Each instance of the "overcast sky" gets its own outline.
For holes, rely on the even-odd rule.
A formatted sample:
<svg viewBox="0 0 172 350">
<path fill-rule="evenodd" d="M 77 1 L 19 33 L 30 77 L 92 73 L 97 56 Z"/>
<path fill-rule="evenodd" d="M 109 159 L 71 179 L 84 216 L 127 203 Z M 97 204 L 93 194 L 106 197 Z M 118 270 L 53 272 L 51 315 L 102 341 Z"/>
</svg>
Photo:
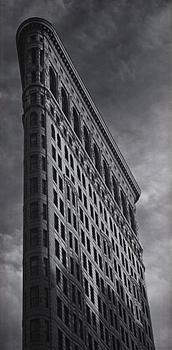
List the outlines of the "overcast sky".
<svg viewBox="0 0 172 350">
<path fill-rule="evenodd" d="M 146 268 L 146 279 L 156 346 L 156 350 L 172 350 L 172 338 L 170 312 L 171 305 L 170 294 L 172 295 L 171 262 L 170 256 L 172 244 L 170 228 L 170 221 L 172 214 L 170 189 L 172 180 L 170 171 L 172 155 L 171 138 L 172 127 L 170 119 L 170 50 L 170 1 L 162 0 L 59 0 L 3 0 L 0 6 L 0 68 L 1 72 L 0 107 L 0 180 L 1 184 L 0 195 L 0 300 L 1 305 L 0 322 L 0 350 L 21 350 L 21 301 L 22 279 L 22 209 L 23 143 L 21 87 L 15 43 L 15 35 L 17 28 L 22 21 L 31 16 L 43 17 L 53 23 L 57 31 L 91 95 L 138 182 L 142 190 L 142 195 L 137 205 L 137 216 L 140 230 L 140 240 L 144 249 L 144 260 Z"/>
</svg>

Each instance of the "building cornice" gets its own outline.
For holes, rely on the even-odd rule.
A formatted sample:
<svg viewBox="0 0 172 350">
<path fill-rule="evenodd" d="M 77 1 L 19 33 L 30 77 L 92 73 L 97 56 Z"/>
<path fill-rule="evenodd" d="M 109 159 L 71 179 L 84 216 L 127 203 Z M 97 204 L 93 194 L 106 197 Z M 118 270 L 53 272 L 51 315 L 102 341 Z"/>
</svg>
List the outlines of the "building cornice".
<svg viewBox="0 0 172 350">
<path fill-rule="evenodd" d="M 18 51 L 20 52 L 20 41 L 22 37 L 22 33 L 30 28 L 31 30 L 36 26 L 42 31 L 46 32 L 49 36 L 58 52 L 66 68 L 70 74 L 82 97 L 90 112 L 102 133 L 115 158 L 123 171 L 135 194 L 135 203 L 139 199 L 141 192 L 140 188 L 137 183 L 128 166 L 117 145 L 109 131 L 104 121 L 92 100 L 80 77 L 69 56 L 60 39 L 57 34 L 55 29 L 51 23 L 46 20 L 37 17 L 33 17 L 28 19 L 21 24 L 18 29 L 16 37 Z"/>
</svg>

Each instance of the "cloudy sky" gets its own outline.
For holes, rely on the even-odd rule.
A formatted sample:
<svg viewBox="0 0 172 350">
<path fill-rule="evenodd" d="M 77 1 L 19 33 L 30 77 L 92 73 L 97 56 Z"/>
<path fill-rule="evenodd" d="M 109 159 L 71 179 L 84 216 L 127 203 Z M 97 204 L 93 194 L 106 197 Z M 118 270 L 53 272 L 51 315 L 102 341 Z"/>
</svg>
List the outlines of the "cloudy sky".
<svg viewBox="0 0 172 350">
<path fill-rule="evenodd" d="M 40 16 L 53 23 L 83 80 L 136 178 L 142 190 L 142 195 L 137 206 L 137 214 L 140 230 L 140 239 L 144 249 L 144 258 L 148 291 L 156 346 L 157 350 L 168 350 L 172 349 L 170 309 L 170 293 L 172 296 L 171 262 L 170 255 L 172 244 L 170 231 L 171 207 L 171 198 L 170 187 L 172 181 L 170 172 L 172 155 L 171 138 L 172 126 L 170 120 L 170 56 L 170 1 L 162 0 L 59 0 L 3 0 L 0 6 L 0 70 L 1 75 L 0 102 L 0 207 L 0 300 L 1 307 L 0 318 L 0 350 L 21 350 L 21 301 L 22 279 L 22 184 L 23 133 L 22 126 L 21 85 L 15 43 L 15 35 L 17 28 L 22 21 L 31 16 Z"/>
</svg>

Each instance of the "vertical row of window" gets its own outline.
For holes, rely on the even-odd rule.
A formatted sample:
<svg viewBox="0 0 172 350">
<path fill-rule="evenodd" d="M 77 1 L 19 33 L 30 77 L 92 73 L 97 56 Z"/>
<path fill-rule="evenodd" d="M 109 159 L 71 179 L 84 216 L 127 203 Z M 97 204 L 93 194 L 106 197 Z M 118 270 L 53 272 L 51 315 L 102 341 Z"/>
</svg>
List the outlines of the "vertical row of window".
<svg viewBox="0 0 172 350">
<path fill-rule="evenodd" d="M 31 77 L 31 83 L 35 83 L 40 81 L 43 85 L 44 81 L 44 74 L 43 70 L 44 58 L 44 54 L 42 49 L 37 49 L 36 47 L 32 47 L 30 50 L 31 68 L 31 73 L 30 71 Z M 40 68 L 38 73 L 38 71 L 37 64 L 39 64 Z"/>
</svg>

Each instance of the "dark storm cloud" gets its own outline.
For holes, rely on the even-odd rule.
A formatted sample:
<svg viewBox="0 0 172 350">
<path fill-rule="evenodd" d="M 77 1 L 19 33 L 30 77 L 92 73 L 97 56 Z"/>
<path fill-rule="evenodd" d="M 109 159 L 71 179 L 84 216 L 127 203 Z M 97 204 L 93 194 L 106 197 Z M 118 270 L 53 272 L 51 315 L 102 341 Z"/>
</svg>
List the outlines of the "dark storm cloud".
<svg viewBox="0 0 172 350">
<path fill-rule="evenodd" d="M 171 158 L 169 87 L 169 44 L 170 2 L 157 0 L 110 1 L 92 0 L 84 1 L 70 0 L 32 1 L 20 0 L 8 0 L 1 4 L 0 37 L 1 53 L 0 57 L 1 71 L 0 110 L 0 178 L 1 182 L 0 205 L 1 217 L 0 242 L 0 300 L 1 304 L 0 331 L 0 346 L 1 350 L 21 349 L 21 273 L 22 251 L 22 172 L 23 150 L 23 133 L 21 119 L 22 112 L 21 99 L 21 88 L 15 43 L 15 33 L 18 26 L 22 21 L 30 16 L 39 16 L 51 21 L 55 26 L 70 55 L 88 88 L 94 100 L 137 179 L 142 189 L 143 194 L 138 204 L 138 215 L 140 230 L 140 238 L 144 248 L 144 259 L 146 267 L 147 286 L 151 309 L 157 350 L 171 350 L 170 323 L 171 266 L 170 262 L 171 240 L 169 219 L 171 215 L 171 195 L 170 191 L 171 179 L 170 171 L 171 165 Z"/>
</svg>

